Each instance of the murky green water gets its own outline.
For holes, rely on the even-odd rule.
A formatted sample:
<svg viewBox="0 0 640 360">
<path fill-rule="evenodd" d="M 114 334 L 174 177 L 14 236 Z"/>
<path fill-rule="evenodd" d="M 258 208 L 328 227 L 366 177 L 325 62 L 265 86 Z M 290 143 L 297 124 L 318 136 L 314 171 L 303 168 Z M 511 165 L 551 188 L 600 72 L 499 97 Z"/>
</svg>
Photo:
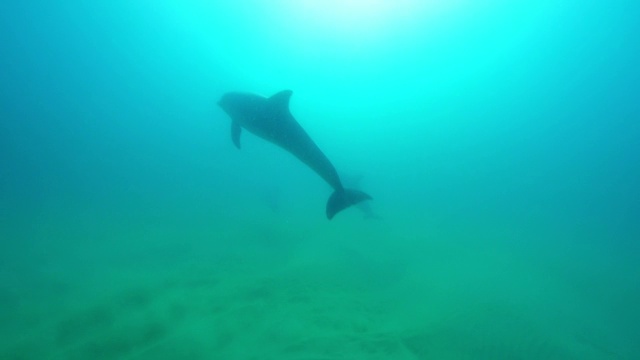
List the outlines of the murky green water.
<svg viewBox="0 0 640 360">
<path fill-rule="evenodd" d="M 639 357 L 640 245 L 639 136 L 638 5 L 630 1 L 584 3 L 572 0 L 524 2 L 366 1 L 115 1 L 92 4 L 71 0 L 52 2 L 36 1 L 0 4 L 0 358 L 12 359 L 635 359 Z M 267 96 L 292 88 L 290 111 L 336 167 L 345 185 L 364 190 L 374 198 L 365 208 L 351 207 L 327 221 L 324 206 L 333 189 L 294 157 L 245 131 L 240 151 L 232 144 L 229 117 L 215 105 L 223 93 L 242 90 Z"/>
</svg>

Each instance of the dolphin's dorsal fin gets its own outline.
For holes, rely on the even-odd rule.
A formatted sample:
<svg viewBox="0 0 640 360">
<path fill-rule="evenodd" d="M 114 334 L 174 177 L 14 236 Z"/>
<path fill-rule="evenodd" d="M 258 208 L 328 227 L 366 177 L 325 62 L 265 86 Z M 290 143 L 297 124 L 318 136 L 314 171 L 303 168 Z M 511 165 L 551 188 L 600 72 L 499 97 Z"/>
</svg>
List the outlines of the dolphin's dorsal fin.
<svg viewBox="0 0 640 360">
<path fill-rule="evenodd" d="M 279 111 L 285 112 L 289 112 L 289 103 L 292 92 L 291 90 L 283 90 L 271 96 L 268 100 L 273 109 Z"/>
<path fill-rule="evenodd" d="M 231 134 L 232 140 L 236 147 L 239 149 L 241 148 L 240 143 L 241 127 L 238 121 L 232 121 L 231 124 Z"/>
</svg>

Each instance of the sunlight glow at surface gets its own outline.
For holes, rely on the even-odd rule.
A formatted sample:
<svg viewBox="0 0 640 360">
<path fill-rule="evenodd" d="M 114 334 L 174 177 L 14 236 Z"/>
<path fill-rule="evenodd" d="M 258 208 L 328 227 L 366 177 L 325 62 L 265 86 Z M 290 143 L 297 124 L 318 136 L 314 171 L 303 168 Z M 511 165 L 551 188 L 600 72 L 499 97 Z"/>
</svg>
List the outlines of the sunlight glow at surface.
<svg viewBox="0 0 640 360">
<path fill-rule="evenodd" d="M 330 31 L 346 37 L 361 36 L 379 31 L 384 28 L 392 25 L 397 26 L 400 22 L 408 20 L 420 8 L 427 6 L 436 8 L 444 2 L 440 0 L 427 0 L 423 1 L 411 0 L 299 0 L 292 0 L 290 5 L 296 17 L 304 22 L 309 28 L 314 27 L 318 31 Z"/>
<path fill-rule="evenodd" d="M 318 25 L 333 27 L 348 30 L 363 30 L 380 25 L 394 8 L 394 2 L 381 0 L 303 0 L 295 2 L 300 7 L 299 12 L 304 12 L 308 16 L 309 20 L 314 21 Z M 395 4 L 402 5 L 402 1 Z"/>
<path fill-rule="evenodd" d="M 363 120 L 389 109 L 420 109 L 428 103 L 444 103 L 448 98 L 456 102 L 459 91 L 483 93 L 481 86 L 498 72 L 523 70 L 526 58 L 521 54 L 533 44 L 548 39 L 547 30 L 562 7 L 552 0 L 525 3 L 496 0 L 473 2 L 465 0 L 283 0 L 275 2 L 267 0 L 251 0 L 232 2 L 213 2 L 205 0 L 194 0 L 193 7 L 167 6 L 166 16 L 188 32 L 180 38 L 190 39 L 204 49 L 201 55 L 210 59 L 209 65 L 225 70 L 216 74 L 215 82 L 234 89 L 248 89 L 266 96 L 285 88 L 295 90 L 295 106 L 333 112 L 323 117 L 330 118 L 334 115 L 355 114 Z M 177 9 L 186 9 L 177 22 Z"/>
</svg>

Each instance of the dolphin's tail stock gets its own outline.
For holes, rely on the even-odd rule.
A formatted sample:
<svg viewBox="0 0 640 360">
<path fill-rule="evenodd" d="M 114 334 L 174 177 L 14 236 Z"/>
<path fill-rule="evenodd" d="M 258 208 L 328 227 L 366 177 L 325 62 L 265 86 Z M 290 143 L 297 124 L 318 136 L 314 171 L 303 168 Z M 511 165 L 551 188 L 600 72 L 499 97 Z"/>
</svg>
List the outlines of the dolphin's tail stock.
<svg viewBox="0 0 640 360">
<path fill-rule="evenodd" d="M 333 192 L 328 201 L 326 207 L 326 214 L 328 219 L 332 219 L 337 213 L 351 206 L 363 201 L 373 199 L 369 195 L 363 192 L 358 190 L 348 189 L 338 189 Z"/>
</svg>

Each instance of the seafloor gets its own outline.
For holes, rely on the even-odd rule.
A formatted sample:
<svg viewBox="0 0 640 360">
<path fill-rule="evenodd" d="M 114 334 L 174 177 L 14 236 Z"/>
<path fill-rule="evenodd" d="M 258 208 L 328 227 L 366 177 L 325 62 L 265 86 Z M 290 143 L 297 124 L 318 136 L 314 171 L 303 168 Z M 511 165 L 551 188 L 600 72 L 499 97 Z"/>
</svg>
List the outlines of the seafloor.
<svg viewBox="0 0 640 360">
<path fill-rule="evenodd" d="M 633 298 L 618 292 L 602 269 L 611 268 L 608 257 L 596 248 L 551 249 L 549 235 L 528 229 L 479 223 L 465 227 L 398 214 L 364 221 L 357 212 L 347 212 L 334 222 L 266 212 L 245 215 L 237 213 L 213 222 L 196 219 L 142 226 L 117 220 L 60 219 L 39 227 L 43 238 L 40 249 L 31 249 L 31 274 L 25 275 L 24 259 L 5 266 L 5 287 L 0 299 L 0 359 L 385 359 L 631 359 L 638 346 L 626 329 L 634 329 L 632 305 L 609 300 Z M 572 257 L 569 266 L 563 260 Z"/>
</svg>

